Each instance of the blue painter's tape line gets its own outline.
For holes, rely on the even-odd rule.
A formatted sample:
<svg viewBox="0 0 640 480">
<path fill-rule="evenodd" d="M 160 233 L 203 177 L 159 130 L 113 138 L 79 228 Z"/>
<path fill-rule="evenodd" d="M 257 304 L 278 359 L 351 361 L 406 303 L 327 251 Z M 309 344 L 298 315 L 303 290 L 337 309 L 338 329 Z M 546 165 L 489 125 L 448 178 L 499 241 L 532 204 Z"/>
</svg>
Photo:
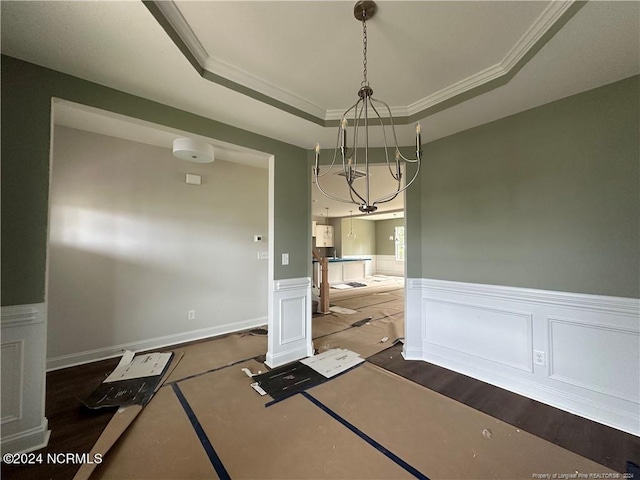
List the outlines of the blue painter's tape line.
<svg viewBox="0 0 640 480">
<path fill-rule="evenodd" d="M 231 480 L 231 478 L 208 438 L 195 414 L 177 383 L 170 384 L 174 391 L 193 427 L 206 453 L 220 480 Z"/>
<path fill-rule="evenodd" d="M 307 392 L 305 391 L 300 393 L 326 413 L 346 427 L 361 438 L 418 479 L 423 480 L 429 480 L 429 478 L 425 475 L 393 453 L 369 436 L 325 405 Z"/>
</svg>

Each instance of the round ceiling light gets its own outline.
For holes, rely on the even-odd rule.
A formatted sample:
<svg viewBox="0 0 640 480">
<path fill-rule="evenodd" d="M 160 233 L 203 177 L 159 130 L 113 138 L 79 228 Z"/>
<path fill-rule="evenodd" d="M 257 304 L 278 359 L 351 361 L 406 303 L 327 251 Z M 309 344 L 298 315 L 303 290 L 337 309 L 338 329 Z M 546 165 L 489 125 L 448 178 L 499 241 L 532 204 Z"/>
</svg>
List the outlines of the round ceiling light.
<svg viewBox="0 0 640 480">
<path fill-rule="evenodd" d="M 214 161 L 214 147 L 206 142 L 190 138 L 179 138 L 174 140 L 173 145 L 173 155 L 182 160 L 199 163 L 209 163 Z"/>
</svg>

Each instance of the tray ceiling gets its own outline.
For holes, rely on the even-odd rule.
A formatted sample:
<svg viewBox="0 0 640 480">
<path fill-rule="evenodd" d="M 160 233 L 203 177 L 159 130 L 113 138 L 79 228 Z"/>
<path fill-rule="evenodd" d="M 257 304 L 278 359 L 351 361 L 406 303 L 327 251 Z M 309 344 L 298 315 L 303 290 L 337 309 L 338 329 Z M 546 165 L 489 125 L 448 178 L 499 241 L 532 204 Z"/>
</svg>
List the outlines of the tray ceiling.
<svg viewBox="0 0 640 480">
<path fill-rule="evenodd" d="M 335 146 L 337 118 L 354 103 L 362 77 L 362 25 L 353 18 L 353 1 L 310 1 L 144 1 L 1 1 L 1 53 L 308 149 L 319 142 L 324 151 Z M 640 73 L 640 1 L 379 1 L 377 15 L 367 23 L 369 44 L 368 76 L 375 95 L 393 106 L 400 145 L 413 145 L 415 135 L 414 122 L 421 121 L 424 143 Z M 58 116 L 68 125 L 113 135 L 127 130 L 129 139 L 135 139 L 136 124 L 115 125 L 112 117 L 103 125 L 95 111 L 89 120 L 87 110 L 71 108 Z M 150 135 L 151 124 L 140 136 L 171 149 L 171 135 Z M 341 210 L 331 208 L 332 216 L 348 215 L 348 204 Z M 265 161 L 262 152 L 246 152 L 259 163 Z M 314 215 L 325 211 L 320 201 L 314 203 Z M 380 146 L 381 136 L 371 135 L 371 145 Z M 243 153 L 229 145 L 230 158 Z"/>
</svg>

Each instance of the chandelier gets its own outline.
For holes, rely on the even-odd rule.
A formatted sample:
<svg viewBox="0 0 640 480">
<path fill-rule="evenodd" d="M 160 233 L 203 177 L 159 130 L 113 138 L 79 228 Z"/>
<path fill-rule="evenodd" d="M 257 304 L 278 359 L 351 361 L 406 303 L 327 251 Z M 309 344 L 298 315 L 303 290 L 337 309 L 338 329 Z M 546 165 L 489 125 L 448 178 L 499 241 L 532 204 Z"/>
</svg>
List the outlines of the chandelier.
<svg viewBox="0 0 640 480">
<path fill-rule="evenodd" d="M 315 155 L 314 182 L 322 194 L 335 201 L 356 204 L 361 212 L 369 214 L 377 210 L 377 205 L 392 201 L 412 184 L 418 175 L 422 156 L 420 123 L 416 125 L 416 159 L 406 158 L 399 150 L 391 109 L 388 104 L 373 97 L 373 91 L 367 79 L 367 36 L 366 21 L 372 18 L 376 11 L 376 3 L 370 0 L 361 0 L 354 5 L 354 17 L 362 22 L 363 38 L 363 80 L 359 89 L 357 102 L 344 112 L 340 123 L 332 162 L 324 172 L 319 171 L 320 145 L 316 145 Z M 373 196 L 370 182 L 369 127 L 382 128 L 382 137 L 384 141 L 384 155 L 395 189 L 376 197 Z M 328 193 L 322 185 L 321 178 L 332 172 L 334 167 L 338 170 L 338 174 L 344 176 L 348 188 L 349 198 L 342 198 Z M 410 181 L 402 185 L 401 161 L 417 164 L 415 172 Z M 394 161 L 390 160 L 387 136 L 388 130 L 394 145 Z M 353 130 L 353 146 L 348 148 L 349 115 L 353 118 L 351 126 Z M 383 108 L 388 115 L 383 119 L 378 110 Z M 342 168 L 337 161 L 338 153 L 342 161 Z"/>
</svg>

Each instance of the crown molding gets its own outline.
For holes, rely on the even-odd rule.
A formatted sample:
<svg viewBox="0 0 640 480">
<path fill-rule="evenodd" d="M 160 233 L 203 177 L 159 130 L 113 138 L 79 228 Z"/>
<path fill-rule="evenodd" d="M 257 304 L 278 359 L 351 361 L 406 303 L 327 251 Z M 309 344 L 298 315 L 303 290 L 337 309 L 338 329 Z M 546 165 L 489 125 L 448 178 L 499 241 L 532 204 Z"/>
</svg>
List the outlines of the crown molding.
<svg viewBox="0 0 640 480">
<path fill-rule="evenodd" d="M 184 44 L 195 58 L 203 69 L 207 60 L 210 56 L 178 8 L 174 1 L 156 1 L 154 2 L 144 2 L 156 7 L 170 25 L 175 33 L 177 33 Z"/>
<path fill-rule="evenodd" d="M 423 112 L 433 108 L 453 98 L 464 94 L 474 89 L 482 86 L 509 74 L 517 68 L 520 61 L 542 40 L 545 35 L 563 16 L 575 2 L 575 0 L 568 0 L 564 1 L 552 1 L 542 13 L 500 62 L 449 86 L 433 94 L 423 98 L 407 106 L 409 116 L 419 115 Z"/>
<path fill-rule="evenodd" d="M 305 112 L 319 119 L 324 118 L 326 113 L 325 109 L 291 92 L 270 83 L 235 66 L 221 60 L 213 56 L 206 50 L 189 24 L 178 8 L 174 1 L 155 1 L 150 3 L 154 4 L 180 38 L 183 43 L 194 56 L 201 69 L 240 85 L 252 91 L 258 92 L 271 98 Z M 216 81 L 212 77 L 204 76 L 209 80 Z"/>
<path fill-rule="evenodd" d="M 287 112 L 326 127 L 337 125 L 344 113 L 344 109 L 326 109 L 305 98 L 270 83 L 237 67 L 212 56 L 203 46 L 175 3 L 171 1 L 144 1 L 145 4 L 174 41 L 179 37 L 181 51 L 188 50 L 194 58 L 202 76 L 208 80 L 222 85 Z M 505 83 L 522 68 L 568 19 L 572 17 L 586 2 L 578 0 L 553 0 L 500 62 L 434 93 L 405 106 L 396 106 L 390 107 L 394 122 L 398 125 L 406 124 L 484 93 Z"/>
</svg>

